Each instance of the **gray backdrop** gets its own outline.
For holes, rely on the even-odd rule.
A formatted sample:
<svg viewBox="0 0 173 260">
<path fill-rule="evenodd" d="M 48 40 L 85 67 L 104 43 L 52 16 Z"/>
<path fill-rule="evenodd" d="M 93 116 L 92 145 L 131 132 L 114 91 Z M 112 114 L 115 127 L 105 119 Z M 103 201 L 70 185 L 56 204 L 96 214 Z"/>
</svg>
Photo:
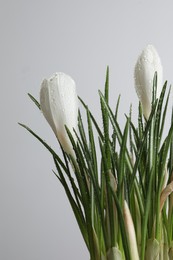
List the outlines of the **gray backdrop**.
<svg viewBox="0 0 173 260">
<path fill-rule="evenodd" d="M 120 92 L 122 96 L 119 119 L 123 123 L 124 113 L 128 113 L 130 103 L 133 103 L 133 114 L 135 119 L 138 100 L 134 89 L 133 76 L 134 65 L 139 54 L 146 44 L 151 43 L 156 47 L 161 57 L 164 69 L 164 79 L 171 83 L 173 79 L 173 34 L 172 25 L 173 21 L 172 14 L 173 4 L 172 0 L 90 0 L 85 1 L 79 0 L 51 0 L 47 1 L 35 0 L 26 1 L 18 0 L 0 0 L 0 64 L 1 72 L 0 133 L 0 149 L 1 153 L 0 166 L 0 260 L 43 260 L 90 259 L 84 244 L 63 189 L 51 171 L 54 167 L 52 158 L 42 145 L 23 129 L 16 125 L 18 121 L 27 124 L 55 148 L 59 152 L 58 144 L 52 131 L 41 114 L 27 97 L 28 92 L 32 93 L 35 97 L 39 98 L 40 83 L 44 77 L 48 77 L 56 71 L 62 71 L 71 75 L 76 81 L 78 93 L 86 101 L 100 122 L 98 88 L 103 90 L 105 75 L 106 65 L 110 65 L 111 103 L 113 107 Z"/>
</svg>

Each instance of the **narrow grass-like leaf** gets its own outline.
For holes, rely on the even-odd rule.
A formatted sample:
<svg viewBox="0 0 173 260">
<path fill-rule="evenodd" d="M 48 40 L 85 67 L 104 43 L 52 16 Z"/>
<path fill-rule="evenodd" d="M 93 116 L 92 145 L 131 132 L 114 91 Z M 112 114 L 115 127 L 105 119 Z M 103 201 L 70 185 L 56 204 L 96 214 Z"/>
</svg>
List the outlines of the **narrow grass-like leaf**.
<svg viewBox="0 0 173 260">
<path fill-rule="evenodd" d="M 87 143 L 87 140 L 85 132 L 83 123 L 82 118 L 80 111 L 79 109 L 78 114 L 78 126 L 79 130 L 82 140 L 83 144 Z"/>
<path fill-rule="evenodd" d="M 165 122 L 167 111 L 169 99 L 171 90 L 171 86 L 170 86 L 167 97 L 163 113 L 162 114 L 162 118 L 160 130 L 159 135 L 160 142 L 161 141 L 164 128 L 165 124 Z M 167 82 L 164 83 L 167 84 Z"/>
<path fill-rule="evenodd" d="M 120 101 L 121 96 L 119 94 L 118 99 L 116 105 L 115 114 L 115 118 L 117 121 L 119 107 Z"/>
<path fill-rule="evenodd" d="M 120 226 L 122 239 L 123 247 L 124 249 L 125 259 L 132 260 L 130 257 L 130 252 L 128 244 L 127 236 L 126 233 L 124 220 L 122 210 L 122 208 L 120 204 L 116 194 L 113 190 L 111 186 L 110 187 L 112 194 L 113 197 L 115 202 L 118 214 L 118 218 Z"/>
<path fill-rule="evenodd" d="M 112 141 L 113 145 L 112 146 L 112 151 L 114 152 L 116 149 L 116 138 L 117 140 L 116 135 L 116 133 L 113 128 Z M 120 94 L 119 96 L 116 104 L 115 115 L 115 121 L 117 121 L 119 107 L 120 99 Z"/>
<path fill-rule="evenodd" d="M 159 166 L 160 172 L 160 176 L 159 189 L 161 193 L 163 182 L 163 175 L 166 164 L 167 160 L 168 153 L 171 143 L 173 136 L 173 124 L 172 124 L 169 130 L 169 132 L 162 146 L 161 151 L 161 155 L 163 156 L 160 156 L 160 168 Z"/>
<path fill-rule="evenodd" d="M 130 150 L 130 154 L 132 161 L 133 164 L 133 147 L 132 134 L 131 123 L 129 126 L 129 140 Z M 129 118 L 129 122 L 133 121 L 132 120 L 132 104 L 130 107 Z"/>
<path fill-rule="evenodd" d="M 34 98 L 29 92 L 28 95 L 30 98 L 39 109 L 41 109 L 40 103 L 35 99 L 37 98 Z"/>
<path fill-rule="evenodd" d="M 122 142 L 122 133 L 119 126 L 118 122 L 116 121 L 112 111 L 109 106 L 106 102 L 104 97 L 102 93 L 101 92 L 100 90 L 99 92 L 100 96 L 103 104 L 104 104 L 105 108 L 108 112 L 109 117 L 112 125 L 115 132 L 120 146 L 121 146 Z M 132 164 L 130 160 L 130 157 L 127 151 L 127 155 L 126 158 L 130 172 L 132 172 Z"/>
<path fill-rule="evenodd" d="M 75 173 L 78 183 L 82 198 L 83 206 L 85 214 L 87 231 L 88 232 L 89 248 L 91 259 L 93 259 L 95 258 L 94 241 L 92 225 L 91 214 L 91 207 L 89 201 L 89 199 L 90 197 L 88 188 L 86 184 L 85 176 L 83 173 L 81 176 L 81 166 L 79 171 L 78 164 L 81 164 L 81 162 L 79 156 L 79 146 L 77 146 L 75 142 L 71 133 L 67 127 L 66 126 L 66 130 L 72 144 L 77 158 L 78 163 L 77 165 L 76 160 L 71 156 L 70 155 L 70 159 L 75 170 L 76 174 Z"/>
<path fill-rule="evenodd" d="M 95 119 L 91 112 L 88 108 L 88 107 L 83 100 L 79 97 L 78 98 L 86 110 L 89 110 L 90 116 L 93 123 L 101 139 L 103 140 L 103 136 L 102 132 Z"/>
<path fill-rule="evenodd" d="M 136 159 L 135 165 L 134 165 L 133 170 L 130 186 L 130 190 L 132 194 L 133 191 L 133 187 L 136 174 L 140 161 L 143 151 L 145 144 L 148 134 L 148 132 L 151 126 L 152 120 L 152 118 L 155 112 L 156 106 L 158 104 L 155 104 L 148 120 L 146 125 L 143 137 L 142 143 L 138 152 L 138 157 Z"/>
<path fill-rule="evenodd" d="M 138 125 L 139 139 L 142 139 L 143 137 L 144 129 L 143 120 L 142 111 L 142 107 L 141 102 L 139 102 L 138 111 Z"/>
<path fill-rule="evenodd" d="M 159 171 L 159 178 L 157 194 L 157 211 L 156 228 L 156 238 L 160 236 L 160 225 L 159 221 L 160 221 L 159 215 L 160 211 L 160 198 L 163 185 L 164 180 L 164 176 L 165 168 L 167 167 L 166 162 L 167 164 L 167 159 L 168 153 L 170 146 L 173 134 L 173 125 L 172 125 L 169 131 L 168 135 L 165 140 L 162 146 L 160 153 Z"/>
<path fill-rule="evenodd" d="M 141 140 L 138 134 L 138 129 L 136 129 L 132 121 L 130 121 L 130 123 L 131 133 L 133 130 L 133 138 L 137 149 L 140 145 L 140 141 L 141 143 L 142 137 Z M 132 145 L 134 146 L 133 143 Z"/>
<path fill-rule="evenodd" d="M 110 239 L 110 245 L 111 247 L 115 246 L 115 242 L 114 225 L 114 217 L 113 204 L 112 197 L 110 189 L 110 177 L 109 172 L 111 171 L 108 164 L 105 149 L 104 144 L 101 143 L 101 140 L 99 140 L 100 148 L 102 156 L 103 166 L 103 170 L 102 174 L 104 174 L 105 181 L 106 187 L 105 185 L 106 193 L 105 195 L 106 199 L 106 206 L 107 204 L 106 211 L 106 215 L 108 222 L 108 233 L 107 231 L 108 237 L 108 243 Z M 110 237 L 109 235 L 110 232 Z"/>
<path fill-rule="evenodd" d="M 153 185 L 152 183 L 153 188 L 152 190 L 153 193 L 151 197 L 152 202 L 151 211 L 150 221 L 151 225 L 153 223 L 155 218 L 156 218 L 156 239 L 159 239 L 159 234 L 160 226 L 159 228 L 160 222 L 160 208 L 159 204 L 160 198 L 160 191 L 158 194 L 157 189 L 158 185 L 160 182 L 160 178 L 158 174 L 158 166 L 157 168 L 158 161 L 158 157 L 160 142 L 159 131 L 160 133 L 160 125 L 162 112 L 163 102 L 164 100 L 167 83 L 165 83 L 162 89 L 158 102 L 155 118 L 154 117 L 155 120 L 153 121 L 151 130 L 153 135 L 152 140 L 153 138 L 153 143 L 151 144 L 150 142 L 150 150 L 152 155 L 152 159 L 150 162 L 150 168 L 152 164 L 152 166 L 155 167 L 153 181 Z M 149 227 L 152 228 L 152 227 L 153 226 Z"/>
<path fill-rule="evenodd" d="M 89 137 L 90 147 L 91 154 L 92 160 L 94 171 L 96 177 L 98 178 L 98 174 L 97 159 L 95 144 L 93 131 L 91 121 L 89 110 L 87 110 L 87 114 L 88 128 Z"/>
<path fill-rule="evenodd" d="M 107 161 L 108 168 L 111 169 L 111 157 L 110 153 L 109 136 L 109 119 L 108 112 L 105 108 L 104 103 L 103 105 L 103 101 L 100 97 L 101 109 L 102 113 L 102 117 L 104 133 L 104 138 L 105 150 Z M 104 95 L 105 99 L 104 99 L 107 104 L 108 104 L 109 100 L 109 68 L 107 67 L 106 77 L 105 88 L 105 93 Z"/>
<path fill-rule="evenodd" d="M 169 162 L 169 166 L 170 178 L 173 170 L 173 137 L 170 144 L 170 151 Z M 171 123 L 172 126 L 173 124 L 173 106 L 172 108 Z"/>
<path fill-rule="evenodd" d="M 71 186 L 73 190 L 74 195 L 79 209 L 82 212 L 81 204 L 82 202 L 81 194 L 80 193 L 74 179 L 71 174 L 70 167 L 69 169 L 69 164 L 67 156 L 63 149 L 61 145 L 60 144 L 61 149 L 64 159 L 68 173 L 67 175 L 71 184 Z"/>
<path fill-rule="evenodd" d="M 95 144 L 93 131 L 92 129 L 92 125 L 89 111 L 87 109 L 87 118 L 88 126 L 89 142 L 91 158 L 93 167 L 93 171 L 97 180 L 98 183 L 98 175 L 97 160 Z M 98 219 L 96 219 L 97 216 L 96 211 L 97 213 L 95 206 L 95 200 L 94 189 L 92 183 L 90 185 L 91 193 L 91 197 L 90 195 L 91 201 L 91 216 L 93 225 L 94 227 L 95 222 L 98 222 Z M 98 225 L 96 228 L 98 229 Z"/>
<path fill-rule="evenodd" d="M 114 129 L 117 136 L 118 141 L 121 147 L 122 141 L 122 134 L 118 123 L 115 119 L 113 114 L 112 111 L 109 106 L 105 101 L 103 94 L 99 91 L 100 96 L 102 100 L 106 110 L 108 111 L 108 113 L 112 126 Z M 132 184 L 135 183 L 135 186 L 137 196 L 141 211 L 143 211 L 143 207 L 142 203 L 141 196 L 138 185 L 137 184 L 134 180 L 135 180 L 136 176 L 136 174 L 132 175 L 133 180 L 132 183 Z M 127 164 L 130 174 L 132 174 L 133 170 L 132 164 L 128 150 L 126 150 L 126 158 Z"/>
<path fill-rule="evenodd" d="M 60 158 L 52 148 L 42 139 L 34 132 L 27 126 L 23 124 L 19 123 L 19 125 L 26 129 L 28 131 L 37 139 L 45 146 L 52 155 L 56 158 L 63 169 L 66 173 L 68 173 L 67 169 L 65 165 Z"/>
<path fill-rule="evenodd" d="M 85 163 L 82 157 L 82 154 L 80 148 L 76 143 L 71 133 L 67 127 L 66 125 L 66 130 L 71 142 L 73 146 L 73 148 L 75 152 L 76 158 L 73 158 L 71 155 L 70 158 L 71 162 L 72 160 L 72 164 L 76 172 L 75 176 L 76 176 L 78 182 L 82 197 L 83 201 L 83 207 L 85 203 L 88 203 L 89 197 L 89 190 L 87 184 L 87 176 L 85 172 L 86 168 Z M 79 168 L 80 166 L 80 170 Z"/>
<path fill-rule="evenodd" d="M 109 102 L 109 66 L 107 66 L 106 74 L 105 89 L 105 99 L 108 104 Z"/>
<path fill-rule="evenodd" d="M 99 185 L 93 171 L 92 162 L 91 164 L 91 159 L 88 152 L 84 155 L 86 155 L 86 159 L 85 157 L 87 163 L 88 169 L 87 173 L 88 173 L 90 178 L 89 181 L 91 181 L 93 185 L 95 196 L 95 201 L 99 214 L 100 219 L 102 226 L 103 233 L 104 237 L 104 242 L 107 249 L 107 247 L 106 234 L 104 224 L 104 213 L 101 207 L 100 196 L 100 190 Z M 88 226 L 88 232 L 92 232 L 94 231 L 91 231 L 90 227 L 92 227 L 91 216 L 91 208 L 89 197 L 90 197 L 89 193 L 87 196 L 87 190 L 85 190 L 86 185 L 85 183 L 83 184 L 82 182 L 83 176 L 80 182 L 80 180 L 78 180 L 80 186 L 82 187 L 80 188 L 82 196 L 84 199 L 88 198 L 86 203 L 83 203 L 84 209 L 86 205 L 86 216 L 88 220 L 87 222 Z M 72 135 L 66 126 L 67 133 L 73 145 L 74 149 L 75 152 L 78 159 L 78 162 L 79 166 L 82 160 L 82 157 L 80 157 L 79 149 L 76 145 Z M 80 171 L 78 171 L 78 168 L 75 160 L 73 159 L 75 158 L 71 158 L 72 161 L 75 168 L 78 172 L 76 172 L 76 176 L 78 179 L 78 174 L 80 177 Z M 90 233 L 91 237 L 92 235 L 91 239 L 95 239 L 93 237 L 93 233 L 92 234 Z M 83 167 L 81 164 L 80 168 L 81 172 Z M 92 243 L 89 245 L 92 247 Z M 93 250 L 95 249 L 93 248 L 90 248 Z M 92 254 L 94 255 L 94 251 L 93 252 Z M 89 205 L 89 209 L 88 207 Z"/>
<path fill-rule="evenodd" d="M 113 127 L 117 136 L 119 143 L 121 146 L 122 138 L 122 134 L 119 126 L 117 121 L 116 121 L 112 111 L 109 106 L 106 102 L 104 97 L 102 93 L 101 92 L 100 90 L 99 93 L 99 94 L 102 101 L 102 103 L 107 111 L 108 111 L 109 117 L 111 121 Z"/>
<path fill-rule="evenodd" d="M 167 111 L 167 107 L 169 98 L 170 91 L 168 94 L 166 103 L 165 107 L 165 111 L 163 115 L 162 121 L 162 125 L 161 123 L 161 119 L 163 103 L 165 95 L 167 84 L 167 83 L 166 81 L 164 85 L 158 101 L 158 105 L 156 113 L 155 131 L 155 139 L 157 136 L 156 143 L 157 148 L 158 150 L 161 138 L 164 125 L 166 112 Z M 161 125 L 161 130 L 160 127 L 160 123 Z M 157 154 L 157 151 L 156 152 Z"/>
<path fill-rule="evenodd" d="M 151 198 L 152 186 L 153 176 L 154 174 L 153 167 L 150 172 L 150 176 L 149 183 L 147 189 L 147 196 L 146 201 L 144 207 L 144 213 L 142 221 L 142 228 L 141 239 L 142 237 L 141 244 L 141 260 L 144 260 L 145 258 L 145 251 L 147 235 L 147 228 L 149 213 L 151 206 L 150 208 L 151 202 Z"/>
<path fill-rule="evenodd" d="M 60 179 L 54 171 L 55 176 L 59 179 L 64 188 L 70 203 L 72 208 L 77 221 L 82 234 L 85 242 L 89 250 L 88 235 L 87 237 L 86 227 L 86 223 L 83 214 L 79 209 L 72 195 L 71 194 L 70 190 L 66 181 L 59 165 L 59 163 L 55 157 L 54 156 L 54 161 L 58 172 L 60 176 Z"/>
<path fill-rule="evenodd" d="M 129 119 L 127 119 L 127 120 L 124 131 L 122 139 L 122 144 L 120 148 L 119 165 L 118 183 L 118 194 L 120 201 L 121 203 L 122 201 L 123 192 L 123 187 L 124 177 L 126 165 L 125 155 L 126 151 L 127 140 L 129 128 Z"/>
</svg>

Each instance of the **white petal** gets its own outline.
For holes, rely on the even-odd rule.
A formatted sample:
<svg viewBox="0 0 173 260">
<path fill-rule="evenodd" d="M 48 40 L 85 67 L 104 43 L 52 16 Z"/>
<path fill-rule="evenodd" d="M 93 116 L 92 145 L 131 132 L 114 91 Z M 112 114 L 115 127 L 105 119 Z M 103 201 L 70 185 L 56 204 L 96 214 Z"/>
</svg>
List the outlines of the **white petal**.
<svg viewBox="0 0 173 260">
<path fill-rule="evenodd" d="M 40 100 L 41 108 L 45 117 L 55 133 L 63 148 L 67 153 L 72 153 L 72 146 L 70 141 L 66 132 L 65 125 L 68 127 L 73 135 L 73 128 L 77 129 L 78 102 L 75 83 L 73 79 L 69 76 L 60 72 L 55 74 L 50 78 L 48 80 L 44 80 L 41 87 Z M 75 139 L 75 135 L 74 136 Z"/>
<path fill-rule="evenodd" d="M 142 104 L 143 112 L 144 116 L 147 118 L 149 117 L 151 110 L 152 95 L 153 85 L 153 80 L 155 72 L 157 72 L 157 97 L 159 97 L 162 89 L 162 75 L 163 73 L 160 58 L 156 50 L 152 45 L 148 45 L 142 52 L 137 61 L 134 74 L 135 74 L 135 86 L 137 94 Z"/>
<path fill-rule="evenodd" d="M 49 91 L 49 83 L 47 79 L 44 79 L 41 85 L 40 96 L 40 103 L 41 109 L 43 113 L 43 114 L 50 125 L 55 133 L 56 133 L 56 126 L 55 126 L 53 118 L 51 112 L 50 94 Z"/>
</svg>

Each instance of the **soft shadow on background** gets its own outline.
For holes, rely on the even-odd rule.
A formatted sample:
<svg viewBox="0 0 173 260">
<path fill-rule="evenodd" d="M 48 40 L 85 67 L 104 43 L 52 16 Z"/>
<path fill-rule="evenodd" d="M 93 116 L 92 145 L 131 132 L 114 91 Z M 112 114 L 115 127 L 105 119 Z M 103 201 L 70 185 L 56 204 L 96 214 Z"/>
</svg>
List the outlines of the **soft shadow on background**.
<svg viewBox="0 0 173 260">
<path fill-rule="evenodd" d="M 27 92 L 32 93 L 37 99 L 39 96 L 40 84 L 44 77 L 48 77 L 56 71 L 62 71 L 72 76 L 76 82 L 78 93 L 87 103 L 100 123 L 98 89 L 103 90 L 106 66 L 110 65 L 111 105 L 114 106 L 119 94 L 122 96 L 121 101 L 119 119 L 123 125 L 124 119 L 124 113 L 128 113 L 130 104 L 133 103 L 133 117 L 135 118 L 138 101 L 134 90 L 133 75 L 134 65 L 138 55 L 147 43 L 152 43 L 158 51 L 164 68 L 164 77 L 171 85 L 173 78 L 173 66 L 172 1 L 152 0 L 95 0 L 91 1 L 73 0 L 27 1 L 23 0 L 1 0 L 0 9 L 0 33 L 1 37 L 0 44 L 1 91 L 0 114 L 0 150 L 1 154 L 0 167 L 0 260 L 56 260 L 77 259 L 88 260 L 89 256 L 62 187 L 52 173 L 54 168 L 53 161 L 49 153 L 28 133 L 17 125 L 18 121 L 27 124 L 59 152 L 58 144 L 52 131 L 40 112 L 27 97 Z"/>
</svg>

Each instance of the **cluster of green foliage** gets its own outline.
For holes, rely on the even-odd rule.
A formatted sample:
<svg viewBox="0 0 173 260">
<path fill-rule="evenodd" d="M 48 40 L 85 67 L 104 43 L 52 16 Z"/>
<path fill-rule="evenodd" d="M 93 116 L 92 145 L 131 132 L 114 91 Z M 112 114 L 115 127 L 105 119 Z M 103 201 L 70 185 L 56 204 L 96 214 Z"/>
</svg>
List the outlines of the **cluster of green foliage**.
<svg viewBox="0 0 173 260">
<path fill-rule="evenodd" d="M 72 133 L 66 128 L 69 137 L 73 146 L 75 154 L 75 158 L 65 153 L 62 148 L 62 158 L 42 139 L 28 127 L 22 124 L 20 125 L 25 128 L 33 135 L 48 149 L 52 156 L 57 170 L 54 173 L 63 186 L 75 216 L 84 240 L 89 251 L 91 260 L 106 259 L 125 259 L 130 260 L 134 259 L 131 243 L 137 243 L 139 259 L 173 259 L 173 194 L 171 194 L 173 187 L 173 121 L 171 118 L 170 128 L 166 130 L 166 137 L 163 138 L 163 134 L 167 112 L 170 90 L 167 90 L 167 82 L 165 82 L 159 99 L 156 99 L 157 79 L 157 73 L 154 78 L 153 85 L 152 110 L 149 119 L 145 120 L 142 113 L 141 105 L 139 102 L 138 119 L 137 127 L 132 123 L 131 108 L 128 115 L 126 115 L 126 122 L 123 131 L 118 122 L 118 110 L 120 97 L 118 97 L 115 114 L 109 106 L 109 67 L 107 69 L 104 94 L 99 91 L 102 116 L 103 127 L 99 126 L 90 110 L 81 98 L 79 98 L 86 112 L 87 122 L 87 130 L 84 126 L 80 111 L 78 118 L 78 131 L 74 132 L 77 138 L 77 143 L 74 139 Z M 136 236 L 136 241 L 133 241 L 127 231 L 127 226 L 126 219 L 124 215 L 124 201 L 126 201 L 130 210 Z M 40 104 L 33 96 L 29 94 L 30 97 L 40 110 Z M 96 141 L 99 141 L 99 148 L 96 152 Z M 98 153 L 101 158 L 98 163 Z"/>
</svg>

